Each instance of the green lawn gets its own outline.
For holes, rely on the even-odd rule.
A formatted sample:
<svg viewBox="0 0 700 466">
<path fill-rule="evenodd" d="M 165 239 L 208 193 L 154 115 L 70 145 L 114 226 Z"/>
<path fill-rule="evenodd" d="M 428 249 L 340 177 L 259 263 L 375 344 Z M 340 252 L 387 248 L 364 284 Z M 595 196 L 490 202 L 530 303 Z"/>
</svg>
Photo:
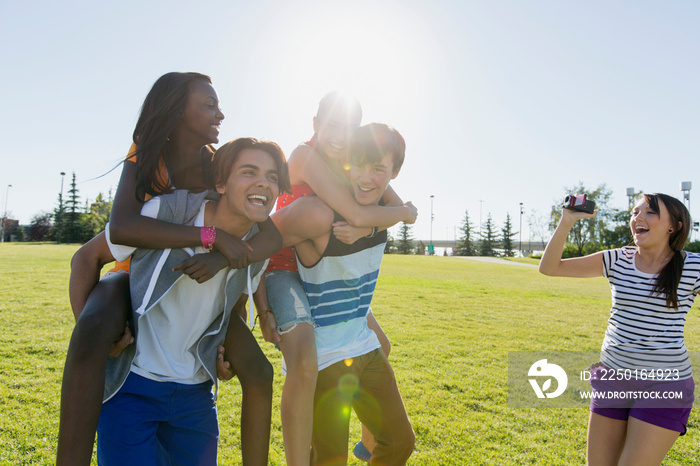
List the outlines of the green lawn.
<svg viewBox="0 0 700 466">
<path fill-rule="evenodd" d="M 572 351 L 599 350 L 611 302 L 606 279 L 573 280 L 544 277 L 534 268 L 476 262 L 460 258 L 386 255 L 372 309 L 393 343 L 391 358 L 418 441 L 410 465 L 530 464 L 584 464 L 588 409 L 513 409 L 508 406 L 507 365 L 509 351 Z M 0 244 L 0 381 L 0 465 L 31 465 L 52 464 L 57 436 L 62 368 L 73 323 L 67 292 L 70 258 L 77 245 Z M 220 465 L 240 464 L 238 426 L 240 392 L 237 382 L 223 383 L 219 405 L 221 432 Z M 697 464 L 700 460 L 700 419 L 696 410 L 691 416 L 688 434 L 677 441 L 664 464 Z M 278 405 L 283 380 L 280 354 L 260 339 L 262 345 L 276 369 L 275 396 L 270 454 L 271 464 L 284 464 Z M 700 349 L 700 317 L 697 304 L 687 319 L 686 337 L 690 350 Z M 353 422 L 351 440 L 359 438 L 359 423 Z"/>
</svg>

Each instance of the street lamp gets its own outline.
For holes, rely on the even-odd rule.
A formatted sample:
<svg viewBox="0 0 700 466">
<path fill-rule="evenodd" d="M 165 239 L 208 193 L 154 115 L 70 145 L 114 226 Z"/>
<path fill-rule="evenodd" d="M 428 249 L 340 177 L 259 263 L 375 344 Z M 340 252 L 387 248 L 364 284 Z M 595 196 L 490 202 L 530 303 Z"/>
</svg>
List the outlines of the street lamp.
<svg viewBox="0 0 700 466">
<path fill-rule="evenodd" d="M 689 213 L 690 211 L 690 191 L 692 187 L 692 182 L 688 181 L 684 182 L 680 182 L 680 189 L 683 193 L 683 198 L 684 204 L 688 204 L 686 206 L 688 210 Z M 690 232 L 692 236 L 692 228 Z"/>
<path fill-rule="evenodd" d="M 58 215 L 57 238 L 57 243 L 60 244 L 61 240 L 62 217 L 63 207 L 63 199 L 62 201 L 64 179 L 66 172 L 60 172 L 61 177 L 61 188 L 59 196 L 59 211 Z"/>
<path fill-rule="evenodd" d="M 520 209 L 520 213 L 519 240 L 519 251 L 522 256 L 522 216 L 524 212 L 524 208 L 522 202 L 519 203 Z"/>
<path fill-rule="evenodd" d="M 482 232 L 481 227 L 482 229 L 482 206 L 484 201 L 483 200 L 479 200 L 480 205 L 479 216 L 479 239 L 481 242 L 481 236 Z"/>
<path fill-rule="evenodd" d="M 5 202 L 4 211 L 4 215 L 2 220 L 2 224 L 0 228 L 0 238 L 1 236 L 0 242 L 4 242 L 5 232 L 5 226 L 7 218 L 7 205 L 8 201 L 9 189 L 13 186 L 10 184 L 8 184 L 6 190 Z"/>
<path fill-rule="evenodd" d="M 685 203 L 687 200 L 687 207 L 690 212 L 690 191 L 692 187 L 692 182 L 688 181 L 684 182 L 680 182 L 680 189 L 683 193 L 683 199 Z"/>
<path fill-rule="evenodd" d="M 434 249 L 432 237 L 433 219 L 434 221 L 433 209 L 433 205 L 434 195 L 430 195 L 431 207 L 430 226 L 430 230 L 429 251 L 428 251 L 431 256 L 434 250 Z"/>
</svg>

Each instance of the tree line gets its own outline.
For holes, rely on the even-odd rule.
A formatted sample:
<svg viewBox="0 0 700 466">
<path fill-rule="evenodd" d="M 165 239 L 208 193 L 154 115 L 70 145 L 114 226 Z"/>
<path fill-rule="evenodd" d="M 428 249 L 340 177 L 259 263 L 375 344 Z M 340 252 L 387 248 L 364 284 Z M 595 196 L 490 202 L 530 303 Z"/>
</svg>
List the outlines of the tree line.
<svg viewBox="0 0 700 466">
<path fill-rule="evenodd" d="M 52 212 L 41 212 L 33 216 L 28 226 L 22 226 L 15 223 L 6 222 L 7 227 L 4 233 L 6 242 L 13 237 L 17 241 L 54 241 L 60 243 L 82 243 L 86 242 L 103 230 L 108 221 L 112 205 L 111 191 L 106 198 L 101 192 L 92 204 L 86 199 L 84 203 L 81 201 L 76 183 L 76 176 L 73 172 L 71 184 L 64 202 L 63 196 L 59 192 L 57 205 Z"/>
<path fill-rule="evenodd" d="M 595 218 L 578 221 L 571 230 L 564 248 L 563 257 L 576 257 L 607 249 L 616 248 L 632 244 L 632 237 L 629 226 L 631 204 L 626 210 L 610 207 L 612 192 L 604 183 L 591 190 L 580 183 L 564 189 L 564 195 L 552 204 L 547 223 L 541 218 L 531 218 L 530 232 L 534 231 L 545 246 L 545 234 L 553 232 L 560 219 L 563 200 L 568 194 L 586 193 L 588 198 L 596 203 L 597 214 Z M 41 212 L 33 216 L 29 225 L 25 227 L 7 219 L 3 219 L 5 242 L 13 238 L 17 241 L 55 241 L 61 243 L 84 243 L 103 230 L 108 221 L 112 205 L 111 191 L 106 198 L 101 192 L 93 202 L 81 202 L 74 172 L 65 202 L 62 195 L 58 195 L 57 205 L 52 212 Z M 509 213 L 500 229 L 493 221 L 490 212 L 485 222 L 477 232 L 466 209 L 459 230 L 460 234 L 452 254 L 460 256 L 495 256 L 514 257 L 516 252 L 514 238 L 519 232 L 513 230 L 512 219 Z M 414 245 L 411 225 L 401 224 L 396 239 L 389 233 L 385 253 L 412 254 L 424 255 L 428 247 L 421 241 Z M 689 251 L 700 252 L 700 241 L 694 241 L 685 248 Z M 634 193 L 635 198 L 643 193 Z"/>
<path fill-rule="evenodd" d="M 566 195 L 586 193 L 588 198 L 596 203 L 597 214 L 594 218 L 580 220 L 575 223 L 569 234 L 563 252 L 563 257 L 579 257 L 602 250 L 618 248 L 633 244 L 633 239 L 629 225 L 632 207 L 631 202 L 627 209 L 620 209 L 611 207 L 612 190 L 603 183 L 592 190 L 580 182 L 574 186 L 566 187 L 560 201 L 556 200 L 552 204 L 546 229 L 549 233 L 553 232 L 561 218 L 563 201 Z M 513 235 L 518 234 L 512 232 L 510 215 L 508 214 L 499 236 L 489 214 L 481 235 L 475 234 L 467 210 L 460 229 L 461 235 L 454 251 L 455 255 L 465 256 L 478 255 L 491 256 L 496 255 L 513 256 Z M 688 244 L 685 249 L 692 252 L 700 252 L 700 241 L 695 241 Z M 543 227 L 534 219 L 535 226 L 544 246 L 545 242 Z M 495 250 L 493 246 L 498 241 L 502 242 L 500 250 Z M 631 199 L 637 198 L 642 192 L 633 193 Z"/>
</svg>

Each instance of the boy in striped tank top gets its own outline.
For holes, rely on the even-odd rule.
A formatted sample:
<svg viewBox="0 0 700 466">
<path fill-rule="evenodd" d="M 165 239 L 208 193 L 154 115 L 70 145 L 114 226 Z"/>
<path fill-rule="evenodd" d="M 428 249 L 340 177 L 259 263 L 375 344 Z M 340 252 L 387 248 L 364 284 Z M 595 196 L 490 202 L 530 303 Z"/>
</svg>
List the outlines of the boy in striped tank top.
<svg viewBox="0 0 700 466">
<path fill-rule="evenodd" d="M 401 398 L 392 369 L 375 334 L 367 325 L 367 318 L 387 238 L 386 231 L 374 232 L 350 245 L 343 243 L 332 235 L 332 224 L 343 219 L 317 197 L 304 197 L 275 213 L 272 218 L 283 236 L 285 245 L 295 245 L 300 275 L 316 325 L 315 334 L 319 370 L 314 401 L 312 464 L 346 464 L 348 455 L 349 416 L 352 408 L 377 441 L 371 460 L 377 464 L 404 465 L 413 451 L 415 437 Z M 352 190 L 358 203 L 364 205 L 378 204 L 390 181 L 397 176 L 404 159 L 405 143 L 398 131 L 385 125 L 374 123 L 359 128 L 353 136 L 350 155 L 350 175 Z"/>
<path fill-rule="evenodd" d="M 591 376 L 592 393 L 588 431 L 587 457 L 589 464 L 660 464 L 678 437 L 685 433 L 693 401 L 694 383 L 683 332 L 687 313 L 700 289 L 700 255 L 681 250 L 688 240 L 690 228 L 690 213 L 679 200 L 664 194 L 648 194 L 642 196 L 634 207 L 630 223 L 635 245 L 596 253 L 583 257 L 561 260 L 565 239 L 576 220 L 596 215 L 564 209 L 561 220 L 543 255 L 539 269 L 545 275 L 579 277 L 605 276 L 610 282 L 612 297 L 611 314 L 602 347 L 600 363 L 594 365 Z"/>
</svg>

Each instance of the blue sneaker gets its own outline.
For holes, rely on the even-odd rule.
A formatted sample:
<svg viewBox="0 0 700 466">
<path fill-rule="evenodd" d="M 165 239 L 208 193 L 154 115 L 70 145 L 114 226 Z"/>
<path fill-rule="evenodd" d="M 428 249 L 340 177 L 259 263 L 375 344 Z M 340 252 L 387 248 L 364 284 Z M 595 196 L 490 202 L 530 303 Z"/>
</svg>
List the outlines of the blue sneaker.
<svg viewBox="0 0 700 466">
<path fill-rule="evenodd" d="M 371 458 L 371 454 L 366 448 L 360 440 L 355 446 L 353 450 L 353 453 L 355 457 L 362 461 L 369 462 Z"/>
</svg>

